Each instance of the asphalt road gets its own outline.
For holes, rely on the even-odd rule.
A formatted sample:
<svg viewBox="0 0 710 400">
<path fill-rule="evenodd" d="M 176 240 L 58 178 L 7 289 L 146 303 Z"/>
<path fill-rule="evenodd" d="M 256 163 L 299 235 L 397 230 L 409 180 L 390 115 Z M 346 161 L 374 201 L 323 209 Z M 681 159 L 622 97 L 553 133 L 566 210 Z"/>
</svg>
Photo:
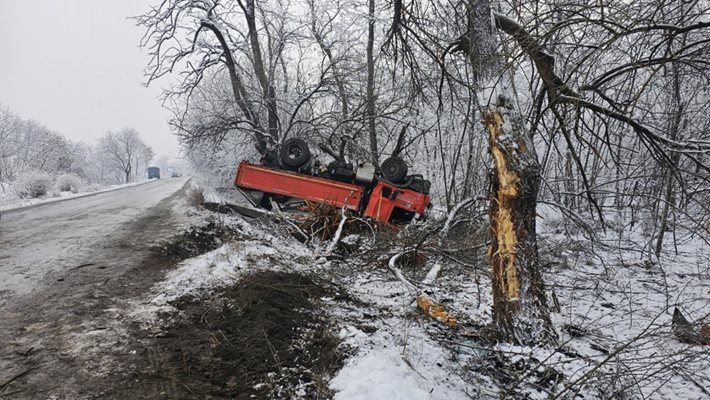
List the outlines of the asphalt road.
<svg viewBox="0 0 710 400">
<path fill-rule="evenodd" d="M 156 180 L 144 184 L 64 201 L 43 204 L 14 211 L 3 212 L 0 221 L 0 298 L 16 295 L 24 295 L 39 289 L 42 278 L 50 274 L 91 262 L 85 256 L 104 241 L 112 238 L 120 226 L 131 221 L 183 187 L 186 178 Z"/>
<path fill-rule="evenodd" d="M 112 322 L 109 310 L 124 307 L 133 298 L 146 292 L 175 265 L 160 258 L 159 245 L 180 233 L 187 223 L 181 204 L 187 178 L 171 178 L 74 199 L 3 212 L 0 222 L 0 399 L 72 399 L 101 398 L 81 394 L 96 388 L 91 382 L 109 349 L 87 349 L 85 338 L 99 332 Z"/>
</svg>

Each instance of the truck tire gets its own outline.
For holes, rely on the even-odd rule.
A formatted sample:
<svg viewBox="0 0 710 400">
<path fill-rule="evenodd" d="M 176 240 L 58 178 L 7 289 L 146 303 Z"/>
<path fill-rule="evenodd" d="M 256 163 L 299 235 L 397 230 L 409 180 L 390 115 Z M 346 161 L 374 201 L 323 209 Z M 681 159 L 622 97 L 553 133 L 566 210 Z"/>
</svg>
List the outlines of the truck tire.
<svg viewBox="0 0 710 400">
<path fill-rule="evenodd" d="M 292 138 L 285 141 L 282 145 L 279 153 L 281 161 L 285 166 L 293 168 L 299 168 L 308 162 L 311 158 L 311 153 L 305 141 L 299 138 Z"/>
<path fill-rule="evenodd" d="M 386 159 L 382 164 L 380 169 L 382 174 L 384 178 L 391 182 L 397 183 L 403 180 L 406 176 L 408 172 L 408 168 L 404 160 L 400 157 L 396 156 L 393 156 Z"/>
</svg>

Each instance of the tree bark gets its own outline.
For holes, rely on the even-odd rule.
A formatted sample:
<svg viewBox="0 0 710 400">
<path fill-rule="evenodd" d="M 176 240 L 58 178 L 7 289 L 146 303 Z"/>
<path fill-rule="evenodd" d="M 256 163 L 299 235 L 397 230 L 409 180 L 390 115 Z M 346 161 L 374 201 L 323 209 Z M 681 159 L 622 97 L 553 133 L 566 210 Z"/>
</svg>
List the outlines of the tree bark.
<svg viewBox="0 0 710 400">
<path fill-rule="evenodd" d="M 484 114 L 484 123 L 489 135 L 489 148 L 493 158 L 493 169 L 491 174 L 490 207 L 489 211 L 491 239 L 488 256 L 493 272 L 493 322 L 501 340 L 522 344 L 551 340 L 555 336 L 549 316 L 544 283 L 541 272 L 536 237 L 536 204 L 541 180 L 540 167 L 535 149 L 521 118 L 508 98 L 500 94 L 496 102 Z"/>
<path fill-rule="evenodd" d="M 469 34 L 466 45 L 469 61 L 476 74 L 477 86 L 476 91 L 489 141 L 489 149 L 493 159 L 493 166 L 490 180 L 489 207 L 491 243 L 487 254 L 492 268 L 493 324 L 499 339 L 511 343 L 528 344 L 552 341 L 556 337 L 550 319 L 540 265 L 535 229 L 537 197 L 541 180 L 540 167 L 531 134 L 526 128 L 515 98 L 510 73 L 505 71 L 502 55 L 497 53 L 497 39 L 494 33 L 489 0 L 470 0 L 468 9 L 469 23 Z"/>
<path fill-rule="evenodd" d="M 374 13 L 375 9 L 375 0 L 368 0 L 368 5 L 369 9 L 368 16 L 368 35 L 366 57 L 367 66 L 366 109 L 371 156 L 375 166 L 379 166 L 379 156 L 376 132 L 375 116 L 374 81 L 374 39 L 375 17 Z"/>
</svg>

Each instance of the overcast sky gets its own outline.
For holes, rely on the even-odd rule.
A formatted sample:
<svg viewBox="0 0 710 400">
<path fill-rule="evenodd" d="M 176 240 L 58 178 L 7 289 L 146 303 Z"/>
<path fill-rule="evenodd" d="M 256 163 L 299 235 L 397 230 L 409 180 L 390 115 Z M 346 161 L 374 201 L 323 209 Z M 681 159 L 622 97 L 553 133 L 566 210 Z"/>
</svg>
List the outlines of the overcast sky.
<svg viewBox="0 0 710 400">
<path fill-rule="evenodd" d="M 91 144 L 107 130 L 117 130 L 126 126 L 135 127 L 158 155 L 177 155 L 177 141 L 170 133 L 166 122 L 170 114 L 161 107 L 159 97 L 161 91 L 158 85 L 147 88 L 143 86 L 143 69 L 148 56 L 137 47 L 143 30 L 125 17 L 138 15 L 147 10 L 151 0 L 0 0 L 0 102 L 24 118 L 33 119 L 73 140 L 80 140 Z"/>
</svg>

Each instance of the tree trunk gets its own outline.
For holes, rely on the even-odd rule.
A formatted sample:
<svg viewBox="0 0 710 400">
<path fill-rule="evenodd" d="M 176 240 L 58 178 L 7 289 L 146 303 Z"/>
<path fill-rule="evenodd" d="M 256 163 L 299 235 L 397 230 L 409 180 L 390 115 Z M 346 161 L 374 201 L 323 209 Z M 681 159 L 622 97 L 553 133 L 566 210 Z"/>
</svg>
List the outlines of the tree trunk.
<svg viewBox="0 0 710 400">
<path fill-rule="evenodd" d="M 565 185 L 565 189 L 564 204 L 571 209 L 576 209 L 576 204 L 575 199 L 576 187 L 575 183 L 576 183 L 571 152 L 574 150 L 568 148 L 565 157 L 564 165 L 565 175 L 564 179 Z"/>
<path fill-rule="evenodd" d="M 375 17 L 374 13 L 375 7 L 375 0 L 368 0 L 368 5 L 369 9 L 368 16 L 368 29 L 367 52 L 366 56 L 367 60 L 367 76 L 366 99 L 367 104 L 366 109 L 371 156 L 375 166 L 379 166 L 379 156 L 375 122 L 375 110 L 374 87 L 374 39 Z"/>
<path fill-rule="evenodd" d="M 264 100 L 266 104 L 268 119 L 268 132 L 273 141 L 278 141 L 279 137 L 278 126 L 278 117 L 275 90 L 266 73 L 266 68 L 263 60 L 256 22 L 255 0 L 246 0 L 245 4 L 240 3 L 244 13 L 248 28 L 248 32 L 252 53 L 252 57 L 254 72 L 261 87 Z"/>
<path fill-rule="evenodd" d="M 236 62 L 235 62 L 230 49 L 224 36 L 217 26 L 211 21 L 204 20 L 200 24 L 214 33 L 220 43 L 228 70 L 233 94 L 235 101 L 247 120 L 252 124 L 255 137 L 257 151 L 262 155 L 266 154 L 268 147 L 268 143 L 265 137 L 257 114 L 252 108 L 243 83 L 237 71 Z"/>
<path fill-rule="evenodd" d="M 489 149 L 493 159 L 489 208 L 491 241 L 487 256 L 492 268 L 493 324 L 499 339 L 510 343 L 527 344 L 553 341 L 556 337 L 549 316 L 536 239 L 536 203 L 541 180 L 540 167 L 530 132 L 526 128 L 514 94 L 510 72 L 506 72 L 503 56 L 498 53 L 489 0 L 470 0 L 468 11 L 469 19 L 469 34 L 467 48 L 470 63 L 477 76 L 477 95 L 489 141 Z"/>
<path fill-rule="evenodd" d="M 668 220 L 671 210 L 675 208 L 676 202 L 674 183 L 674 173 L 673 169 L 676 168 L 680 160 L 680 155 L 677 151 L 670 155 L 671 165 L 664 168 L 662 183 L 665 183 L 665 190 L 660 219 L 660 224 L 655 246 L 655 256 L 659 257 L 663 248 L 664 235 L 668 228 Z M 672 97 L 669 105 L 670 113 L 669 130 L 668 134 L 670 140 L 677 141 L 684 112 L 681 95 L 681 90 L 680 73 L 678 64 L 672 62 L 670 69 L 672 84 Z M 669 49 L 673 44 L 673 37 L 669 41 Z"/>
<path fill-rule="evenodd" d="M 523 344 L 548 340 L 555 337 L 549 316 L 536 239 L 536 203 L 541 180 L 540 167 L 532 141 L 510 99 L 499 94 L 497 102 L 484 113 L 484 122 L 489 135 L 489 148 L 493 158 L 493 168 L 491 176 L 490 207 L 489 211 L 491 238 L 488 256 L 493 272 L 493 322 L 501 340 Z"/>
</svg>

